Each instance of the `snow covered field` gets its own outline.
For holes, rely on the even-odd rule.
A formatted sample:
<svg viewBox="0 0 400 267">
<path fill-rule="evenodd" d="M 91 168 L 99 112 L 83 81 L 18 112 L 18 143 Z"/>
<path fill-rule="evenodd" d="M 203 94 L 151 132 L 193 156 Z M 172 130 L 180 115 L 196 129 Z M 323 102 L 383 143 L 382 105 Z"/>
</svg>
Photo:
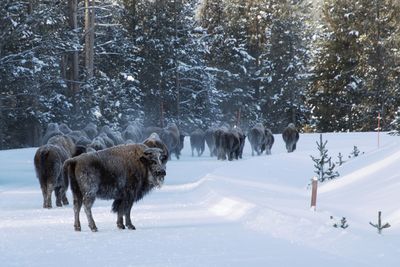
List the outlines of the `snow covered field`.
<svg viewBox="0 0 400 267">
<path fill-rule="evenodd" d="M 333 133 L 324 135 L 330 155 L 336 160 L 339 151 L 347 158 L 355 145 L 365 154 L 349 160 L 337 170 L 342 174 L 338 179 L 320 184 L 316 212 L 310 209 L 310 191 L 307 187 L 315 171 L 310 155 L 318 155 L 315 142 L 320 138 L 318 134 L 301 134 L 296 152 L 289 154 L 285 152 L 284 145 L 280 135 L 276 135 L 271 156 L 251 157 L 250 148 L 247 142 L 243 161 L 222 162 L 208 156 L 208 148 L 202 158 L 192 157 L 187 139 L 181 160 L 174 159 L 167 164 L 166 184 L 160 189 L 155 190 L 134 206 L 131 216 L 137 231 L 119 230 L 116 226 L 116 215 L 110 212 L 112 201 L 97 200 L 93 209 L 93 215 L 99 229 L 95 234 L 89 230 L 83 209 L 81 213 L 82 232 L 74 232 L 72 205 L 63 208 L 43 209 L 41 192 L 33 169 L 33 158 L 36 148 L 0 151 L 0 266 L 325 266 L 400 266 L 400 138 L 381 134 L 381 147 L 377 148 L 376 133 Z M 382 223 L 389 222 L 391 227 L 383 230 L 383 234 L 379 235 L 369 222 L 377 223 L 378 211 L 382 211 Z M 350 227 L 345 229 L 335 228 L 331 225 L 345 216 Z M 69 199 L 72 204 L 71 194 L 68 190 Z"/>
</svg>

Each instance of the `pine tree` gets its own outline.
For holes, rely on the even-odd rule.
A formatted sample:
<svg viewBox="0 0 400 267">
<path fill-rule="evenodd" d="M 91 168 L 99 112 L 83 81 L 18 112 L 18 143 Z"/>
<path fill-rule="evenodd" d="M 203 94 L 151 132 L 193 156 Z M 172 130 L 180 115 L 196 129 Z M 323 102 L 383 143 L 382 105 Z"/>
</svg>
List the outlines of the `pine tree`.
<svg viewBox="0 0 400 267">
<path fill-rule="evenodd" d="M 322 39 L 318 40 L 318 51 L 316 55 L 314 80 L 310 89 L 308 101 L 313 112 L 313 119 L 319 130 L 323 131 L 372 130 L 376 127 L 375 118 L 379 112 L 383 114 L 384 122 L 393 116 L 394 111 L 391 107 L 398 106 L 398 84 L 399 74 L 397 70 L 399 62 L 399 57 L 393 41 L 398 32 L 400 20 L 399 5 L 390 0 L 359 1 L 341 0 L 325 0 L 323 7 L 323 23 L 324 27 Z M 384 129 L 388 127 L 385 123 Z"/>
<path fill-rule="evenodd" d="M 0 3 L 0 27 L 1 31 L 0 46 L 0 72 L 1 88 L 0 97 L 1 105 L 0 118 L 3 129 L 3 148 L 8 148 L 39 145 L 41 138 L 41 127 L 52 120 L 64 121 L 71 105 L 65 95 L 65 82 L 60 78 L 62 56 L 60 56 L 66 45 L 66 41 L 63 37 L 63 32 L 67 32 L 65 17 L 59 12 L 66 9 L 65 3 L 59 1 L 55 2 L 38 0 L 34 1 L 11 1 L 7 0 Z"/>
<path fill-rule="evenodd" d="M 323 142 L 322 135 L 321 133 L 319 142 L 316 142 L 318 151 L 319 151 L 319 156 L 321 157 L 317 158 L 313 156 L 310 156 L 314 162 L 314 167 L 316 168 L 315 172 L 318 176 L 318 181 L 323 182 L 326 180 L 330 180 L 335 178 L 339 176 L 339 174 L 335 169 L 335 164 L 331 162 L 331 157 L 328 156 L 328 151 L 326 147 L 326 145 L 328 141 Z"/>
<path fill-rule="evenodd" d="M 308 112 L 304 104 L 306 87 L 308 87 L 309 75 L 309 68 L 307 64 L 310 55 L 308 45 L 311 37 L 310 30 L 310 7 L 307 1 L 278 1 L 271 7 L 271 23 L 268 29 L 267 38 L 268 36 L 267 52 L 263 65 L 264 71 L 268 76 L 267 83 L 264 83 L 264 97 L 271 100 L 266 102 L 263 111 L 270 113 L 268 124 L 277 130 L 280 130 L 289 123 L 304 124 L 307 122 L 306 116 Z"/>
</svg>

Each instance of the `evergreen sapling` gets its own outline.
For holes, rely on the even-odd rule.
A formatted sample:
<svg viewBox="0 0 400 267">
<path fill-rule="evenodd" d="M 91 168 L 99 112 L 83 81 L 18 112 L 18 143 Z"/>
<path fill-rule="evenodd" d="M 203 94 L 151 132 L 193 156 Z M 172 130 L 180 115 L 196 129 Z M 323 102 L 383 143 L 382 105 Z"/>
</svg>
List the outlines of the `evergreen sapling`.
<svg viewBox="0 0 400 267">
<path fill-rule="evenodd" d="M 378 214 L 378 223 L 376 224 L 371 223 L 373 222 L 369 222 L 370 225 L 378 229 L 378 233 L 381 234 L 382 230 L 385 228 L 389 228 L 391 225 L 388 223 L 387 223 L 383 225 L 382 226 L 381 217 L 381 211 L 379 211 Z"/>
<path fill-rule="evenodd" d="M 327 141 L 323 142 L 322 135 L 321 133 L 320 136 L 320 141 L 316 142 L 317 146 L 317 148 L 320 154 L 320 158 L 317 158 L 311 155 L 310 157 L 311 157 L 315 164 L 314 165 L 316 169 L 314 172 L 318 175 L 318 181 L 323 182 L 328 179 L 328 180 L 333 179 L 339 176 L 339 174 L 335 169 L 336 165 L 332 162 L 331 157 L 328 156 L 328 151 L 326 148 Z"/>
</svg>

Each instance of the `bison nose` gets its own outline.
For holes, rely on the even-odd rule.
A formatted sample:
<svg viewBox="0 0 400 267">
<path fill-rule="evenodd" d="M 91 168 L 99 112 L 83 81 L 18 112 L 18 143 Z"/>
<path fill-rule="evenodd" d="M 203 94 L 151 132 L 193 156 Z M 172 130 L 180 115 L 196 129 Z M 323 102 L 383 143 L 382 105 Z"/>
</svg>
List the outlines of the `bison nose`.
<svg viewBox="0 0 400 267">
<path fill-rule="evenodd" d="M 161 170 L 157 171 L 156 175 L 159 176 L 165 176 L 166 175 L 166 171 L 164 170 Z"/>
</svg>

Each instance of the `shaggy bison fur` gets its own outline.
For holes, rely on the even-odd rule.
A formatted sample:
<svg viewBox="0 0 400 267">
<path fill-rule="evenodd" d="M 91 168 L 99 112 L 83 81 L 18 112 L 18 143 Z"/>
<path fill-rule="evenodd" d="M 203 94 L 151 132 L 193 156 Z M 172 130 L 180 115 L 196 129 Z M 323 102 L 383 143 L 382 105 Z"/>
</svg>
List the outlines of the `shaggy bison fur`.
<svg viewBox="0 0 400 267">
<path fill-rule="evenodd" d="M 71 138 L 64 136 L 54 136 L 48 140 L 48 144 L 39 147 L 34 156 L 34 164 L 37 177 L 39 181 L 43 197 L 43 208 L 51 208 L 52 206 L 51 196 L 53 191 L 55 191 L 56 199 L 56 206 L 68 205 L 68 200 L 65 194 L 68 187 L 68 179 L 63 176 L 62 169 L 64 161 L 71 157 L 85 152 L 84 148 L 80 147 L 76 147 Z"/>
<path fill-rule="evenodd" d="M 296 148 L 296 144 L 299 139 L 299 134 L 295 127 L 296 126 L 292 123 L 290 123 L 284 130 L 282 134 L 283 139 L 286 144 L 286 148 L 289 153 L 294 151 Z"/>
<path fill-rule="evenodd" d="M 163 152 L 164 157 L 163 158 L 165 162 L 162 163 L 166 163 L 169 157 L 169 152 L 167 147 L 162 141 L 157 133 L 152 133 L 148 138 L 143 141 L 144 142 L 142 143 L 151 148 L 158 148 L 162 150 Z"/>
<path fill-rule="evenodd" d="M 81 154 L 81 155 L 65 161 L 64 166 L 64 175 L 69 177 L 73 196 L 75 221 L 74 225 L 75 231 L 80 231 L 81 227 L 79 214 L 83 204 L 90 228 L 94 233 L 98 230 L 92 215 L 91 208 L 96 198 L 107 199 L 113 199 L 112 211 L 117 213 L 117 227 L 125 230 L 125 226 L 130 229 L 136 229 L 131 221 L 130 214 L 133 203 L 141 199 L 151 190 L 155 187 L 160 187 L 163 183 L 166 172 L 166 167 L 163 161 L 163 152 L 157 148 L 150 148 L 143 144 L 132 144 L 128 145 L 122 145 L 95 152 Z M 122 218 L 125 217 L 125 225 Z"/>
</svg>

